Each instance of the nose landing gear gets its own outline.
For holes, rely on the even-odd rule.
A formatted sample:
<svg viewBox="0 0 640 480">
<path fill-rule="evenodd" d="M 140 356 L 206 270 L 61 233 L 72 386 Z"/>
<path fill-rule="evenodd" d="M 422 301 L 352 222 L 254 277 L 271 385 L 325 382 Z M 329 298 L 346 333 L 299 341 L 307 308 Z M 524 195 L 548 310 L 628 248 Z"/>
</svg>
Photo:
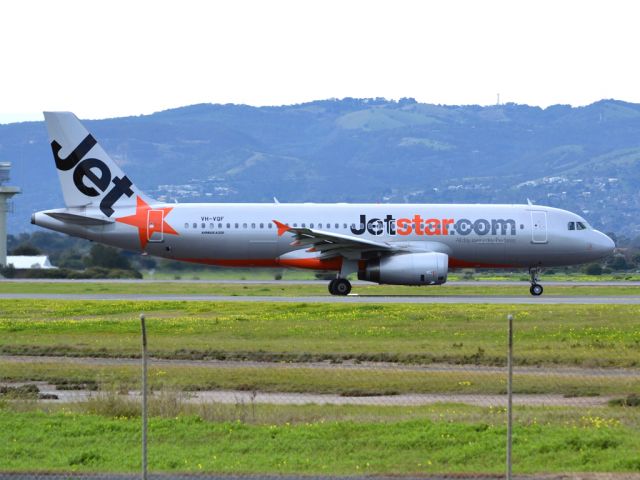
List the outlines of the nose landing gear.
<svg viewBox="0 0 640 480">
<path fill-rule="evenodd" d="M 531 278 L 531 282 L 530 293 L 534 296 L 538 296 L 542 295 L 544 288 L 538 282 L 539 278 L 539 274 L 541 270 L 540 268 L 530 268 L 529 273 Z"/>
<path fill-rule="evenodd" d="M 543 287 L 539 284 L 532 284 L 530 288 L 530 291 L 531 295 L 538 296 L 540 296 L 543 292 Z"/>
<path fill-rule="evenodd" d="M 330 281 L 328 288 L 329 292 L 333 295 L 337 295 L 344 296 L 348 295 L 351 291 L 351 285 L 349 281 L 345 278 L 337 278 Z"/>
</svg>

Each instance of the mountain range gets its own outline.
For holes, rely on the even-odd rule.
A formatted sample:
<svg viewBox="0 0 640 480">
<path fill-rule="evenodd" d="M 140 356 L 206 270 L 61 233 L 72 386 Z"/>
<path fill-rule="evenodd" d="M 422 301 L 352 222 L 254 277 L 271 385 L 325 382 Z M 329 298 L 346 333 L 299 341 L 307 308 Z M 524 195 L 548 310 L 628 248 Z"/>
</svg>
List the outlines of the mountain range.
<svg viewBox="0 0 640 480">
<path fill-rule="evenodd" d="M 86 121 L 86 126 L 135 183 L 153 197 L 168 201 L 247 202 L 272 202 L 274 196 L 281 202 L 466 203 L 533 203 L 564 208 L 583 214 L 593 225 L 605 231 L 635 238 L 640 232 L 640 104 L 605 99 L 584 107 L 557 105 L 544 108 L 509 103 L 491 106 L 462 106 L 423 104 L 409 98 L 399 100 L 346 98 L 316 101 L 297 105 L 263 107 L 229 104 L 200 104 L 163 111 L 149 115 Z M 13 162 L 10 184 L 22 187 L 23 193 L 14 198 L 8 220 L 11 234 L 32 230 L 29 221 L 32 211 L 64 206 L 43 121 L 0 125 L 0 161 Z"/>
</svg>

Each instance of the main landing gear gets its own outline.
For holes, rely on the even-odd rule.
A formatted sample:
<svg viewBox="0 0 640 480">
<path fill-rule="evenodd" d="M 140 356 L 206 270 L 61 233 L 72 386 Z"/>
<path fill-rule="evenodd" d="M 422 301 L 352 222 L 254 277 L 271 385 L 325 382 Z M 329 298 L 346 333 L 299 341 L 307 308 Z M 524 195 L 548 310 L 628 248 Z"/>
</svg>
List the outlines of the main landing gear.
<svg viewBox="0 0 640 480">
<path fill-rule="evenodd" d="M 529 268 L 529 272 L 531 279 L 531 284 L 530 291 L 531 295 L 536 296 L 540 296 L 543 292 L 543 286 L 538 283 L 540 270 L 539 268 Z"/>
<path fill-rule="evenodd" d="M 339 295 L 344 296 L 348 295 L 351 291 L 352 286 L 350 282 L 345 278 L 337 278 L 330 281 L 328 288 L 329 292 L 333 295 Z"/>
</svg>

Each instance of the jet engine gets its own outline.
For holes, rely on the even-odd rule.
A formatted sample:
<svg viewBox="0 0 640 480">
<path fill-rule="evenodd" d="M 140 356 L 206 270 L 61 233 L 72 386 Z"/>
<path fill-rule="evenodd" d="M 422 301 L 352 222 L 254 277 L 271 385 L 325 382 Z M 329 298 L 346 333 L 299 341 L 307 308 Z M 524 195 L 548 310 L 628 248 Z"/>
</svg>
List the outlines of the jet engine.
<svg viewBox="0 0 640 480">
<path fill-rule="evenodd" d="M 359 263 L 358 279 L 383 284 L 408 285 L 438 285 L 446 282 L 448 270 L 448 254 L 436 252 L 425 252 L 423 253 L 413 253 L 399 254 L 364 260 Z"/>
</svg>

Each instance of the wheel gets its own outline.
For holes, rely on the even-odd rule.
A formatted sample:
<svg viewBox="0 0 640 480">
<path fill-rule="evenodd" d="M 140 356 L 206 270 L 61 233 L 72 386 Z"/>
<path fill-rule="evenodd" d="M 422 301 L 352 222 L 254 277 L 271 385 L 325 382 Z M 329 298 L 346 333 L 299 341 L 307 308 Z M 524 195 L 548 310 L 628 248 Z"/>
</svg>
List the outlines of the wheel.
<svg viewBox="0 0 640 480">
<path fill-rule="evenodd" d="M 330 281 L 328 285 L 328 289 L 329 293 L 333 295 L 337 295 L 336 291 L 335 290 L 336 279 L 334 279 Z"/>
<path fill-rule="evenodd" d="M 539 296 L 543 293 L 543 289 L 542 285 L 537 284 L 533 284 L 530 288 L 530 291 L 531 295 L 535 296 Z"/>
<path fill-rule="evenodd" d="M 351 291 L 351 286 L 350 282 L 346 279 L 345 278 L 335 279 L 334 289 L 335 295 L 339 295 L 344 296 L 348 295 Z"/>
</svg>

